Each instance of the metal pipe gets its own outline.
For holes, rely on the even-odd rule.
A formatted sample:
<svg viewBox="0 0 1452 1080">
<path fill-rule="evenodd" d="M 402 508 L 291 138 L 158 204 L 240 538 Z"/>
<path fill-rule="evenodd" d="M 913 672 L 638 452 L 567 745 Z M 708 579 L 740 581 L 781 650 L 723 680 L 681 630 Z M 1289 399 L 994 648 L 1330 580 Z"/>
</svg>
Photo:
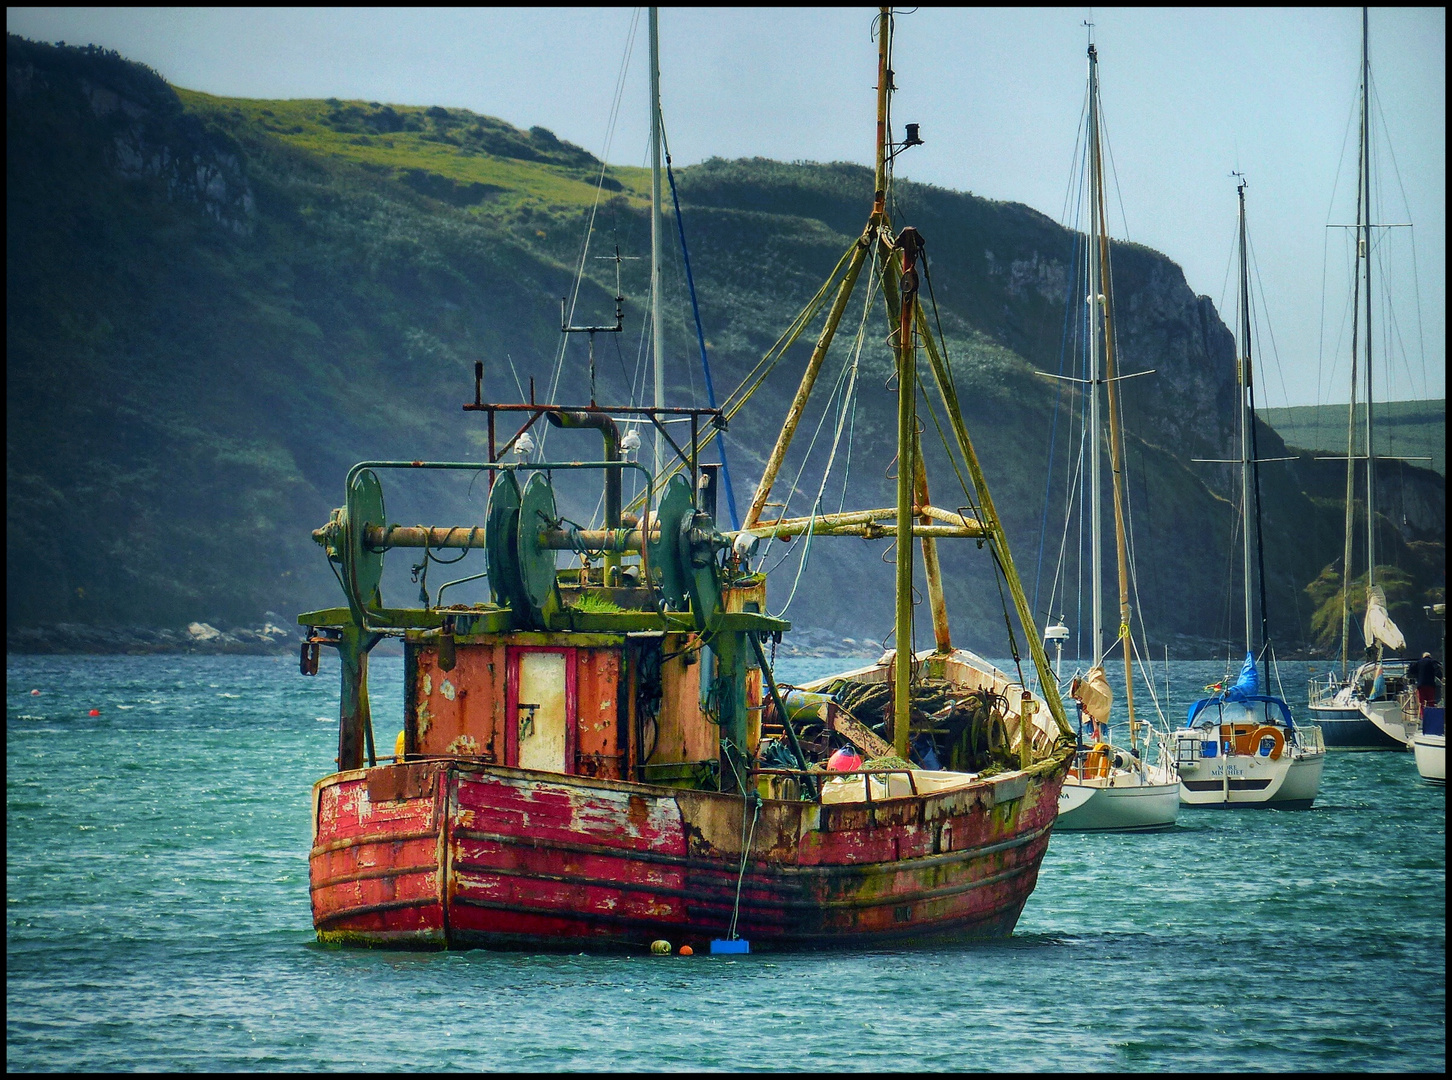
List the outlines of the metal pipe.
<svg viewBox="0 0 1452 1080">
<path fill-rule="evenodd" d="M 618 425 L 608 414 L 591 410 L 553 410 L 545 414 L 548 421 L 555 426 L 566 429 L 592 428 L 601 431 L 604 441 L 604 457 L 607 462 L 618 462 L 620 458 L 620 435 Z M 604 504 L 606 530 L 618 529 L 621 523 L 622 475 L 619 467 L 605 469 Z M 614 584 L 612 577 L 618 575 L 619 559 L 613 554 L 607 554 L 604 561 L 603 580 L 606 585 Z"/>
<path fill-rule="evenodd" d="M 808 772 L 808 764 L 786 708 L 782 701 L 772 672 L 759 639 L 756 633 L 747 633 L 759 664 L 771 698 L 788 736 L 794 752 L 807 780 L 809 789 L 814 799 L 818 797 L 820 792 L 817 779 Z"/>
</svg>

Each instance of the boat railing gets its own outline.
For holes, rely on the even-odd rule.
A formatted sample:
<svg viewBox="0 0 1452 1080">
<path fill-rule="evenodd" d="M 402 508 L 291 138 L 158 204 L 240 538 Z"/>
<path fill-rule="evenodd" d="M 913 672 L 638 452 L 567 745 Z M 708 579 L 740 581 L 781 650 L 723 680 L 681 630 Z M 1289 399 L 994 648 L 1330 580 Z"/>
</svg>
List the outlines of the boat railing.
<svg viewBox="0 0 1452 1080">
<path fill-rule="evenodd" d="M 1331 704 L 1334 697 L 1342 685 L 1335 672 L 1330 672 L 1324 677 L 1311 678 L 1308 683 L 1308 703 L 1313 706 L 1326 705 Z"/>
<path fill-rule="evenodd" d="M 1294 730 L 1294 736 L 1298 745 L 1307 750 L 1324 751 L 1325 745 L 1321 728 L 1315 724 L 1299 724 Z"/>
<path fill-rule="evenodd" d="M 855 776 L 882 776 L 901 774 L 906 776 L 913 796 L 919 795 L 911 768 L 884 768 L 822 772 L 798 769 L 778 768 L 756 768 L 751 770 L 749 776 L 780 776 L 791 778 L 811 777 L 817 781 Z M 865 802 L 873 803 L 870 779 L 864 782 Z"/>
</svg>

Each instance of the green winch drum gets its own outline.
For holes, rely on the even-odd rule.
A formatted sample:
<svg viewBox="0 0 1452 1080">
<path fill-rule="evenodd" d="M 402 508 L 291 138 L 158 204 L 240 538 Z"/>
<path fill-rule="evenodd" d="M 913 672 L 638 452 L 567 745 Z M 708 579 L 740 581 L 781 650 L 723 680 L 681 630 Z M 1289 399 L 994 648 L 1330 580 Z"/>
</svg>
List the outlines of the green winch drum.
<svg viewBox="0 0 1452 1080">
<path fill-rule="evenodd" d="M 528 481 L 521 497 L 518 515 L 517 540 L 518 571 L 524 599 L 533 622 L 542 626 L 545 611 L 557 595 L 557 574 L 556 552 L 542 544 L 540 535 L 543 530 L 559 527 L 552 484 L 544 474 L 536 473 Z"/>
<path fill-rule="evenodd" d="M 358 606 L 371 611 L 382 611 L 380 584 L 383 571 L 384 553 L 368 547 L 365 531 L 371 526 L 386 527 L 386 516 L 381 484 L 374 470 L 364 468 L 354 477 L 346 493 L 344 526 L 345 576 L 351 598 Z"/>
<path fill-rule="evenodd" d="M 649 547 L 649 561 L 652 574 L 657 580 L 666 605 L 673 610 L 681 611 L 687 607 L 687 582 L 679 540 L 682 522 L 689 520 L 694 511 L 693 487 L 684 476 L 677 474 L 670 479 L 660 500 L 655 516 L 658 532 L 656 536 L 647 540 Z"/>
<path fill-rule="evenodd" d="M 486 546 L 487 568 L 492 602 L 499 606 L 506 606 L 517 612 L 522 610 L 524 603 L 517 550 L 517 537 L 521 495 L 518 481 L 512 471 L 504 471 L 496 477 L 490 492 L 486 512 Z"/>
</svg>

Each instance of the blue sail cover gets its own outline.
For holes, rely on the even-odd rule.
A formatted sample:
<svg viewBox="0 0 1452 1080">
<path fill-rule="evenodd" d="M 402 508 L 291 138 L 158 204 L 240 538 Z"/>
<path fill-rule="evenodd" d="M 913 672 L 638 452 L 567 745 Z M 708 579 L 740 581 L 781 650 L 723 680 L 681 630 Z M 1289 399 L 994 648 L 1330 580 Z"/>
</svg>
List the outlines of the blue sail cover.
<svg viewBox="0 0 1452 1080">
<path fill-rule="evenodd" d="M 1222 699 L 1229 702 L 1243 701 L 1259 694 L 1260 689 L 1257 665 L 1253 654 L 1248 650 L 1236 682 L 1222 692 Z"/>
<path fill-rule="evenodd" d="M 1213 696 L 1197 700 L 1188 708 L 1186 728 L 1193 726 L 1197 716 L 1211 705 L 1227 703 L 1248 703 L 1257 701 L 1275 705 L 1283 718 L 1288 730 L 1294 727 L 1289 708 L 1285 701 L 1278 697 L 1260 694 L 1259 676 L 1253 653 L 1248 651 L 1236 682 Z"/>
</svg>

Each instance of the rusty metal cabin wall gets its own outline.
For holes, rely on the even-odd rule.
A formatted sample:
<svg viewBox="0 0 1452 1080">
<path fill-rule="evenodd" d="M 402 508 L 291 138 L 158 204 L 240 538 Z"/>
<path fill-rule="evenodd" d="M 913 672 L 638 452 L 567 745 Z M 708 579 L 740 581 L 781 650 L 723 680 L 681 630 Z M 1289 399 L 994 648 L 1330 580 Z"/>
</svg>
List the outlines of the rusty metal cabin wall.
<svg viewBox="0 0 1452 1080">
<path fill-rule="evenodd" d="M 405 727 L 407 752 L 429 756 L 465 756 L 503 764 L 508 733 L 507 701 L 508 653 L 505 639 L 491 637 L 483 641 L 455 644 L 455 666 L 447 673 L 439 665 L 437 645 L 409 641 L 405 653 Z M 627 726 L 621 722 L 622 648 L 575 648 L 550 642 L 548 646 L 574 655 L 576 683 L 575 715 L 566 719 L 574 725 L 574 773 L 610 779 L 624 779 L 627 757 Z"/>
<path fill-rule="evenodd" d="M 667 634 L 664 639 L 665 659 L 661 666 L 661 706 L 656 721 L 655 745 L 646 761 L 650 764 L 665 764 L 716 760 L 719 756 L 719 730 L 704 714 L 701 707 L 701 664 L 710 662 L 696 634 Z"/>
<path fill-rule="evenodd" d="M 620 721 L 620 687 L 623 681 L 622 664 L 623 650 L 618 648 L 578 648 L 576 652 L 576 705 L 575 772 L 580 775 L 624 780 L 627 748 L 626 725 Z"/>
<path fill-rule="evenodd" d="M 455 650 L 455 667 L 447 672 L 440 667 L 437 646 L 430 644 L 413 645 L 414 664 L 405 670 L 406 692 L 410 704 L 406 711 L 412 713 L 415 752 L 426 755 L 464 755 L 490 762 L 503 762 L 504 746 L 506 657 L 504 645 L 496 640 L 477 644 L 457 644 Z"/>
</svg>

